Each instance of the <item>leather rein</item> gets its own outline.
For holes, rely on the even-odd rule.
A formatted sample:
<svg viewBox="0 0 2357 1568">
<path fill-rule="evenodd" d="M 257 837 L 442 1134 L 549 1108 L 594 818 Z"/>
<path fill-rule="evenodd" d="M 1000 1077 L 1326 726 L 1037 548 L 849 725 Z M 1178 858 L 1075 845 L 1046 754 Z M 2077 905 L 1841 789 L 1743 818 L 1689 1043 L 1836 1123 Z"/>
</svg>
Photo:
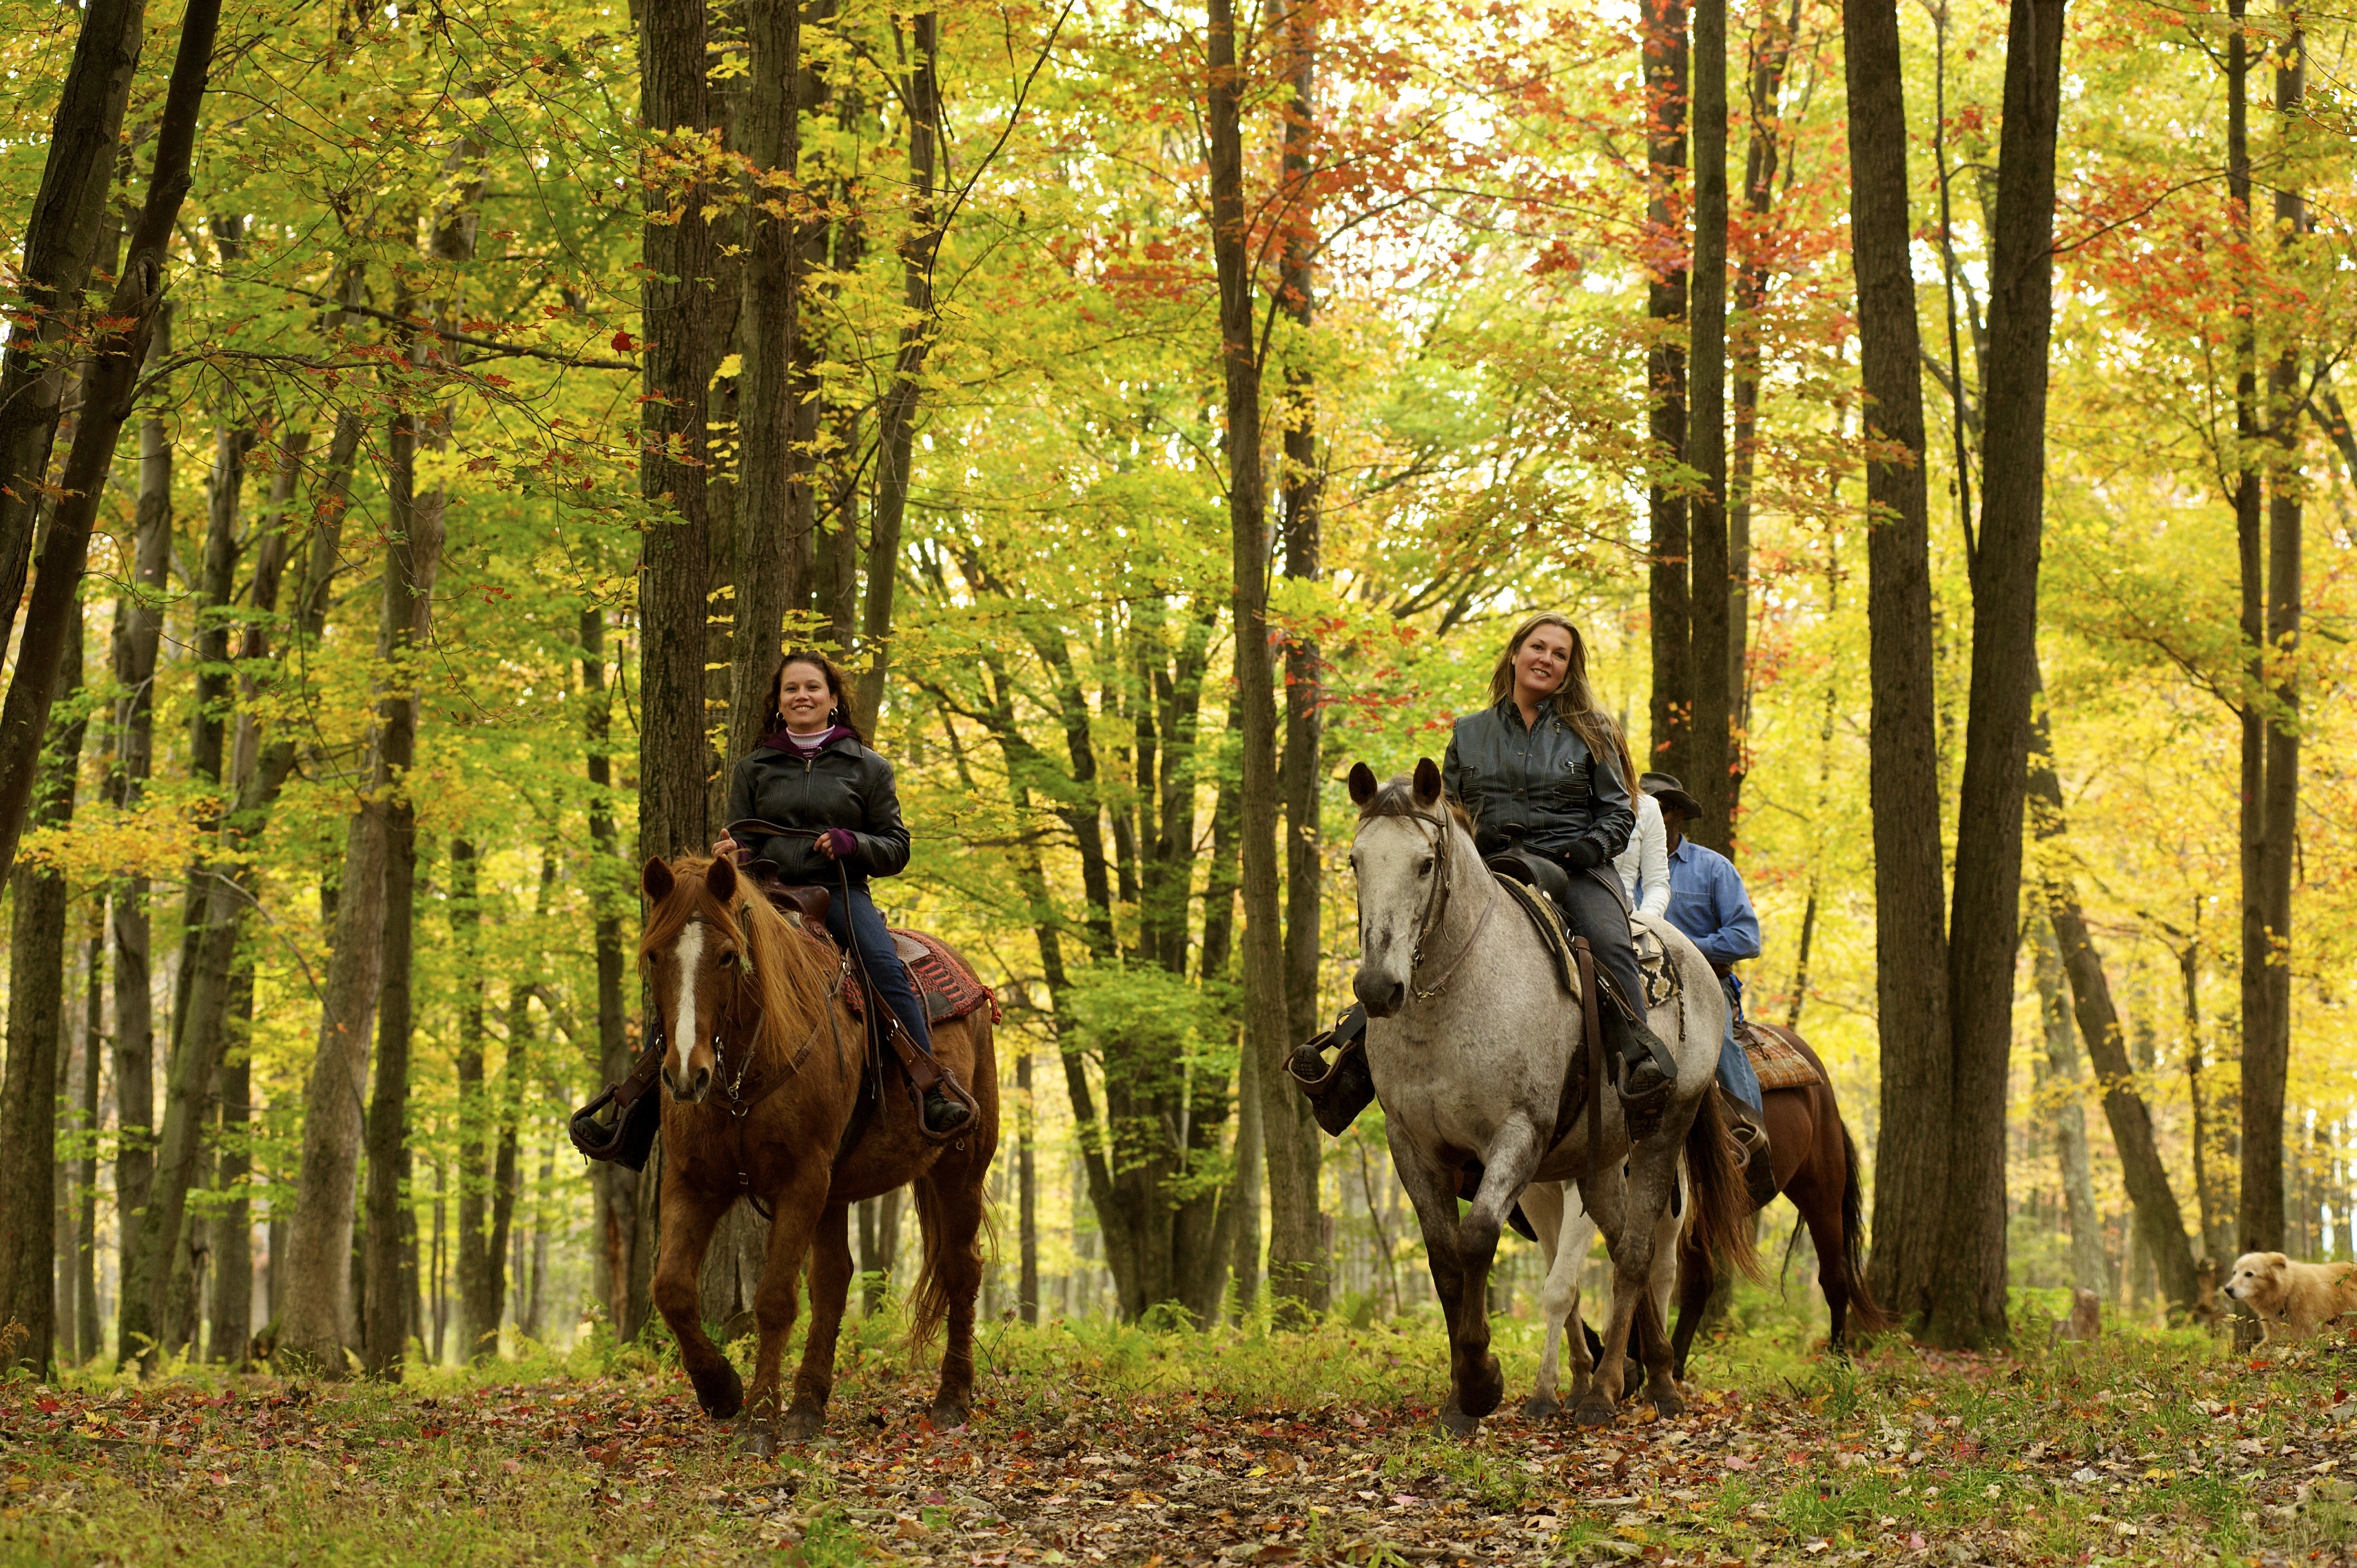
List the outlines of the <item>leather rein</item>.
<svg viewBox="0 0 2357 1568">
<path fill-rule="evenodd" d="M 1425 943 L 1438 932 L 1446 918 L 1450 900 L 1454 859 L 1451 847 L 1455 836 L 1452 824 L 1416 813 L 1404 813 L 1408 819 L 1432 830 L 1435 853 L 1435 886 L 1421 915 L 1409 972 L 1409 987 L 1417 1000 L 1431 1001 L 1443 994 L 1455 973 L 1474 947 L 1502 897 L 1494 886 L 1487 888 L 1490 896 L 1459 949 L 1428 985 L 1417 983 L 1416 974 L 1425 962 Z"/>
</svg>

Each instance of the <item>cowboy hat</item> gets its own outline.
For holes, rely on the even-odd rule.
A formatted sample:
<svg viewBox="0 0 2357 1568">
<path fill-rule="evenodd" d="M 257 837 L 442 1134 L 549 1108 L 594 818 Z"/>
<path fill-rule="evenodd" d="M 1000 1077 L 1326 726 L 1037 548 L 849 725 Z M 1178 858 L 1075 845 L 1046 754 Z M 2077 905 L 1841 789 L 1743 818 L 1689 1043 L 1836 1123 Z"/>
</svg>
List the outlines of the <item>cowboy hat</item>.
<svg viewBox="0 0 2357 1568">
<path fill-rule="evenodd" d="M 1654 798 L 1661 803 L 1665 815 L 1674 812 L 1689 817 L 1700 817 L 1704 810 L 1694 797 L 1687 793 L 1677 777 L 1663 772 L 1647 772 L 1641 776 L 1640 786 L 1643 792 Z"/>
</svg>

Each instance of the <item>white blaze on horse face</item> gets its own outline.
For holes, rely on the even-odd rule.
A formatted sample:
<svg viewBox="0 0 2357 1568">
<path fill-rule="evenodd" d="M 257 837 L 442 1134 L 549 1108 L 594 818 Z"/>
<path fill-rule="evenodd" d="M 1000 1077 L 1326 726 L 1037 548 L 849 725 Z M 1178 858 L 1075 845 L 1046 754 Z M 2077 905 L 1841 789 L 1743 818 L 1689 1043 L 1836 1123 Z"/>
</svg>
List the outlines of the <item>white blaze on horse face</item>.
<svg viewBox="0 0 2357 1568">
<path fill-rule="evenodd" d="M 684 1084 L 697 1036 L 696 1000 L 705 928 L 701 920 L 689 920 L 674 942 L 673 954 L 679 976 L 672 1039 L 673 1070 L 678 1082 Z"/>
<path fill-rule="evenodd" d="M 1360 830 L 1355 847 L 1361 947 L 1359 993 L 1363 1000 L 1371 983 L 1378 992 L 1410 982 L 1405 969 L 1413 961 L 1414 933 L 1432 893 L 1433 870 L 1420 870 L 1434 858 L 1432 837 L 1416 823 L 1395 816 L 1371 820 Z"/>
</svg>

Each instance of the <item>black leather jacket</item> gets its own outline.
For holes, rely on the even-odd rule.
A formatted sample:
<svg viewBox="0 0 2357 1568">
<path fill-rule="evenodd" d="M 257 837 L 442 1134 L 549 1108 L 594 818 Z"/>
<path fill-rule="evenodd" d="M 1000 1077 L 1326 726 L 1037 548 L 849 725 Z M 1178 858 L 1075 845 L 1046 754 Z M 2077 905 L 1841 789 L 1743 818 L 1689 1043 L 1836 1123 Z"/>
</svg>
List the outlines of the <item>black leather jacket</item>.
<svg viewBox="0 0 2357 1568">
<path fill-rule="evenodd" d="M 1614 758 L 1595 759 L 1579 733 L 1549 709 L 1534 728 L 1527 727 L 1511 697 L 1492 707 L 1457 720 L 1443 770 L 1445 790 L 1473 817 L 1477 845 L 1486 856 L 1516 844 L 1589 868 L 1606 864 L 1624 849 L 1636 822 L 1632 802 Z"/>
<path fill-rule="evenodd" d="M 845 874 L 855 886 L 904 870 L 910 856 L 910 836 L 901 819 L 891 764 L 845 734 L 828 742 L 809 757 L 759 745 L 736 766 L 728 796 L 727 822 L 756 818 L 783 826 L 811 830 L 850 829 L 857 842 L 857 852 L 840 864 L 820 853 L 810 838 L 748 833 L 737 837 L 757 860 L 769 860 L 778 867 L 780 880 L 790 885 L 834 886 Z"/>
</svg>

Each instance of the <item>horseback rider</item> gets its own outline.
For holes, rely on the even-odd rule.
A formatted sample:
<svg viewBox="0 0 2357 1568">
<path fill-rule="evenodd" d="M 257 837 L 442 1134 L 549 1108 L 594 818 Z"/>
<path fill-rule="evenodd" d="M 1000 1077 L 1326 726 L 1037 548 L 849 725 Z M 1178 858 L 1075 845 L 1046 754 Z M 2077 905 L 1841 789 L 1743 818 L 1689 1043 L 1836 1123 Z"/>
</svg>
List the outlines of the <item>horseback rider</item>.
<svg viewBox="0 0 2357 1568">
<path fill-rule="evenodd" d="M 869 891 L 869 877 L 898 875 L 909 862 L 910 836 L 901 818 L 891 764 L 866 746 L 849 712 L 843 671 L 822 652 L 798 650 L 785 654 L 770 684 L 769 722 L 774 726 L 734 768 L 726 816 L 733 828 L 755 820 L 796 832 L 748 832 L 741 842 L 726 832 L 714 847 L 714 856 L 731 856 L 764 885 L 819 886 L 831 891 L 824 924 L 839 947 L 856 951 L 873 1002 L 879 1002 L 918 1050 L 931 1059 L 932 1046 L 925 1007 Z M 944 1090 L 947 1069 L 937 1067 L 922 1095 L 923 1123 L 935 1135 L 952 1131 L 973 1113 L 968 1106 Z"/>
<path fill-rule="evenodd" d="M 1627 846 L 1614 863 L 1627 898 L 1637 913 L 1656 919 L 1662 918 L 1672 897 L 1668 877 L 1668 837 L 1660 801 L 1641 789 L 1635 800 L 1636 825 Z"/>
<path fill-rule="evenodd" d="M 1622 886 L 1612 864 L 1627 846 L 1636 818 L 1626 780 L 1635 773 L 1617 726 L 1596 704 L 1588 683 L 1584 641 L 1567 618 L 1543 611 L 1518 627 L 1492 672 L 1490 706 L 1457 721 L 1443 768 L 1444 789 L 1472 819 L 1476 846 L 1486 858 L 1518 855 L 1548 862 L 1566 874 L 1566 886 L 1552 889 L 1572 931 L 1587 939 L 1600 973 L 1622 1004 L 1598 1006 L 1607 1043 L 1622 1063 L 1619 1089 L 1631 1128 L 1651 1131 L 1675 1089 L 1675 1060 L 1644 1020 L 1645 1004 Z"/>
<path fill-rule="evenodd" d="M 1641 789 L 1658 803 L 1668 837 L 1666 920 L 1686 935 L 1712 965 L 1728 999 L 1728 1025 L 1722 1041 L 1717 1080 L 1734 1112 L 1735 1133 L 1747 1158 L 1765 1145 L 1762 1098 L 1758 1077 L 1734 1032 L 1741 1015 L 1742 983 L 1733 966 L 1759 956 L 1762 948 L 1759 923 L 1740 874 L 1726 855 L 1685 839 L 1684 826 L 1703 812 L 1699 804 L 1672 774 L 1648 771 L 1640 780 Z"/>
</svg>

